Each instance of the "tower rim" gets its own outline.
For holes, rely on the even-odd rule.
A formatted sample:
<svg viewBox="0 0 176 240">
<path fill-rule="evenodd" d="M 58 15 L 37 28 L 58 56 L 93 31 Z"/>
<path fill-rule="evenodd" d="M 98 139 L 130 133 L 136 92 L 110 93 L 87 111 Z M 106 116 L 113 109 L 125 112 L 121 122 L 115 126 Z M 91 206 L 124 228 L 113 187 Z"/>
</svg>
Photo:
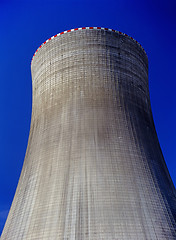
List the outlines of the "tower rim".
<svg viewBox="0 0 176 240">
<path fill-rule="evenodd" d="M 117 33 L 124 36 L 129 38 L 134 41 L 134 42 L 138 44 L 138 45 L 144 52 L 147 57 L 146 51 L 145 50 L 139 42 L 132 37 L 128 35 L 127 34 L 120 31 L 108 28 L 102 27 L 78 27 L 80 28 L 75 28 L 64 31 L 57 34 L 49 38 L 40 45 L 35 52 L 32 58 L 31 63 L 32 64 L 34 57 L 38 54 L 38 50 L 39 52 L 41 47 L 42 48 L 46 43 L 55 38 L 66 33 L 68 33 L 80 30 L 101 30 L 108 31 L 112 32 Z"/>
</svg>

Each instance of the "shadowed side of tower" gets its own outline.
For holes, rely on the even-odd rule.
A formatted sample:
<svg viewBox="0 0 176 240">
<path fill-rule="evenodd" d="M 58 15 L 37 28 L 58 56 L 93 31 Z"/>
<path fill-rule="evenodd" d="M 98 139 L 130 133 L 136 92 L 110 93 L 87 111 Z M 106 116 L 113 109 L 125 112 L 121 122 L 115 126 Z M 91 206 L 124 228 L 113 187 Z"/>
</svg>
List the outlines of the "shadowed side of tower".
<svg viewBox="0 0 176 240">
<path fill-rule="evenodd" d="M 131 38 L 119 32 L 100 28 L 83 28 L 69 31 L 64 34 L 60 34 L 43 44 L 35 55 L 32 64 L 33 101 L 31 127 L 27 151 L 20 179 L 7 221 L 1 237 L 2 240 L 40 240 L 50 239 L 67 240 L 130 240 L 176 240 L 176 192 L 164 161 L 155 130 L 151 110 L 148 86 L 148 62 L 146 54 L 140 45 Z"/>
</svg>

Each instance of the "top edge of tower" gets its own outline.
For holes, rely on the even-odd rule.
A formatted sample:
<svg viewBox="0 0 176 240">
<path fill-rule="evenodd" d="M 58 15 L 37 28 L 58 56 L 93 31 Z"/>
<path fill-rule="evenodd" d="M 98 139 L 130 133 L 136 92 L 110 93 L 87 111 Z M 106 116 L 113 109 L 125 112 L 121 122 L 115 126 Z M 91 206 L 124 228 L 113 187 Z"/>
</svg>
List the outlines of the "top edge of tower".
<svg viewBox="0 0 176 240">
<path fill-rule="evenodd" d="M 146 55 L 147 57 L 147 55 L 144 49 L 139 42 L 132 37 L 126 34 L 121 32 L 122 31 L 118 31 L 113 29 L 101 27 L 79 27 L 81 28 L 76 28 L 64 31 L 53 36 L 48 39 L 38 47 L 38 48 L 35 52 L 32 58 L 31 63 L 32 64 L 34 58 L 40 49 L 41 48 L 48 42 L 54 38 L 66 33 L 72 32 L 74 31 L 87 29 L 98 30 L 103 30 L 107 31 L 114 32 L 127 37 L 131 39 L 140 46 Z"/>
</svg>

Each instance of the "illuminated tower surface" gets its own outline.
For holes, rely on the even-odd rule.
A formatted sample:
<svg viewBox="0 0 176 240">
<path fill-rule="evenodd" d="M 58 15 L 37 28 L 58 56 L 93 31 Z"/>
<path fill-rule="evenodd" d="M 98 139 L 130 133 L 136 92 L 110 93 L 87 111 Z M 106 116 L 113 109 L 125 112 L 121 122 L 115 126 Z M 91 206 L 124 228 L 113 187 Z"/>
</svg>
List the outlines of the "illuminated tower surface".
<svg viewBox="0 0 176 240">
<path fill-rule="evenodd" d="M 150 104 L 148 84 L 148 61 L 146 53 L 139 43 L 125 34 L 111 29 L 86 27 L 70 30 L 56 35 L 41 45 L 35 54 L 32 61 L 33 100 L 31 126 L 27 150 L 22 171 L 15 195 L 2 235 L 0 240 L 167 240 L 176 240 L 176 192 L 165 163 L 155 130 Z"/>
</svg>

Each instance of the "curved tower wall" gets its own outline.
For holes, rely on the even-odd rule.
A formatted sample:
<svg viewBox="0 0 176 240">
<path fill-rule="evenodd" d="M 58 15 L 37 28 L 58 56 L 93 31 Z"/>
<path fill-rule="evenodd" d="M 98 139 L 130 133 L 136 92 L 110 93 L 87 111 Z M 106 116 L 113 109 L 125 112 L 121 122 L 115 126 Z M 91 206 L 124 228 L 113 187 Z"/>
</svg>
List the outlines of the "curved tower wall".
<svg viewBox="0 0 176 240">
<path fill-rule="evenodd" d="M 168 172 L 158 141 L 153 121 L 149 97 L 148 80 L 148 62 L 146 54 L 140 45 L 131 38 L 119 32 L 106 29 L 86 28 L 73 30 L 55 37 L 43 44 L 35 55 L 32 64 L 33 98 L 32 116 L 29 140 L 25 160 L 17 189 L 5 227 L 1 237 L 2 240 L 42 240 L 46 239 L 71 240 L 114 240 L 118 239 L 123 240 L 176 240 L 176 192 Z"/>
</svg>

